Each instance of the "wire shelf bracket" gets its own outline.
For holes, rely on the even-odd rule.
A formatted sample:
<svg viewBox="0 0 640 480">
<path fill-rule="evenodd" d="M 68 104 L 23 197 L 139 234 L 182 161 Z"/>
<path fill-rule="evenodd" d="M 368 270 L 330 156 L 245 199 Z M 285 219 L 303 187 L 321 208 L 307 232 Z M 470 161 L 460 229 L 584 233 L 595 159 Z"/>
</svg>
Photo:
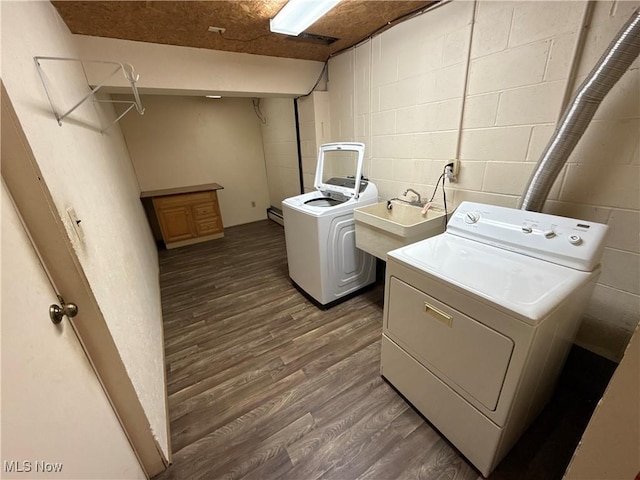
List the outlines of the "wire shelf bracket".
<svg viewBox="0 0 640 480">
<path fill-rule="evenodd" d="M 86 60 L 74 58 L 37 56 L 34 59 L 39 76 L 41 80 L 53 112 L 59 125 L 62 125 L 62 121 L 86 101 L 93 97 L 93 102 L 100 103 L 120 103 L 129 104 L 128 108 L 106 127 L 100 131 L 103 133 L 116 123 L 135 107 L 139 114 L 143 115 L 145 110 L 142 105 L 136 84 L 139 78 L 139 74 L 136 74 L 132 65 L 109 61 L 91 60 Z M 43 61 L 55 61 L 78 62 L 81 64 L 84 74 L 91 91 L 64 113 L 60 113 L 53 101 L 50 89 L 47 82 L 41 63 Z M 96 99 L 94 95 L 104 86 L 107 81 L 121 71 L 130 84 L 135 101 L 103 100 Z M 109 74 L 97 85 L 93 87 L 89 84 L 85 68 L 85 64 L 91 63 L 96 63 L 116 66 L 114 70 Z"/>
</svg>

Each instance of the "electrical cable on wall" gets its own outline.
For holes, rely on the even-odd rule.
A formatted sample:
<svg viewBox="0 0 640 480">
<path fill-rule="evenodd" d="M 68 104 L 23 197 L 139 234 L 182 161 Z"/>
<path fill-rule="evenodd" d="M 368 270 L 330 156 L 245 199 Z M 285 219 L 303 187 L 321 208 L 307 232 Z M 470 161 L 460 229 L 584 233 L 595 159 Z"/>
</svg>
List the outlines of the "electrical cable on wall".
<svg viewBox="0 0 640 480">
<path fill-rule="evenodd" d="M 425 8 L 423 7 L 411 12 L 405 14 L 384 24 L 384 25 L 368 35 L 366 37 L 355 44 L 332 53 L 325 62 L 322 70 L 317 80 L 314 85 L 307 94 L 302 95 L 295 98 L 298 99 L 309 96 L 315 89 L 324 75 L 327 68 L 329 59 L 330 59 L 350 49 L 355 49 L 361 45 L 369 41 L 373 38 L 392 26 L 423 14 L 451 2 L 453 0 L 442 0 Z"/>
<path fill-rule="evenodd" d="M 389 21 L 356 43 L 348 47 L 346 47 L 331 54 L 329 58 L 336 56 L 350 49 L 355 49 L 367 42 L 371 40 L 376 36 L 382 33 L 395 25 L 419 16 L 438 8 L 453 1 L 454 0 L 442 0 L 425 7 L 421 7 L 416 10 L 409 12 Z"/>
<path fill-rule="evenodd" d="M 267 124 L 267 119 L 265 115 L 261 112 L 260 105 L 261 99 L 257 98 L 256 98 L 252 100 L 254 110 L 261 123 L 265 125 Z"/>
<path fill-rule="evenodd" d="M 378 34 L 396 24 L 427 12 L 429 10 L 439 6 L 445 3 L 448 3 L 453 0 L 446 0 L 442 2 L 439 2 L 436 6 L 433 5 L 427 8 L 422 8 L 417 11 L 411 12 L 388 22 L 384 25 L 376 30 L 365 38 L 353 45 L 337 51 L 331 54 L 325 62 L 322 70 L 314 85 L 307 94 L 295 98 L 297 99 L 309 96 L 315 89 L 324 75 L 325 72 L 328 66 L 328 60 L 350 49 L 354 49 L 368 41 Z"/>
<path fill-rule="evenodd" d="M 294 98 L 296 99 L 296 100 L 307 97 L 312 94 L 318 85 L 325 74 L 326 71 L 328 67 L 328 61 L 329 60 L 325 61 L 322 69 L 315 83 L 308 93 Z"/>
</svg>

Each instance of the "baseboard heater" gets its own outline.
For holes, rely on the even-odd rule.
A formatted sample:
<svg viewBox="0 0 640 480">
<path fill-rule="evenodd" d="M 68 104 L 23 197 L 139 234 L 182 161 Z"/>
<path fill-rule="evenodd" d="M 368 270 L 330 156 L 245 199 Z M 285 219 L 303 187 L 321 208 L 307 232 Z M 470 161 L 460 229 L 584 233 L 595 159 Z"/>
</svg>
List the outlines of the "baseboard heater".
<svg viewBox="0 0 640 480">
<path fill-rule="evenodd" d="M 267 209 L 267 217 L 271 220 L 283 226 L 284 226 L 284 221 L 283 217 L 282 210 L 276 207 L 272 206 Z"/>
</svg>

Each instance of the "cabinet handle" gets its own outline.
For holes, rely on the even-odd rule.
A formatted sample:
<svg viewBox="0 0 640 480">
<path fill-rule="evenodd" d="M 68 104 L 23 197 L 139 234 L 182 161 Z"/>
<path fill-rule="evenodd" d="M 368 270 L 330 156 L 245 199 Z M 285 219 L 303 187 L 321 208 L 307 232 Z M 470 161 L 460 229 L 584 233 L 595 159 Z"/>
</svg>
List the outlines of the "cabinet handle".
<svg viewBox="0 0 640 480">
<path fill-rule="evenodd" d="M 424 306 L 425 312 L 433 318 L 439 321 L 444 324 L 451 329 L 453 321 L 453 317 L 440 310 L 426 302 L 425 301 Z"/>
</svg>

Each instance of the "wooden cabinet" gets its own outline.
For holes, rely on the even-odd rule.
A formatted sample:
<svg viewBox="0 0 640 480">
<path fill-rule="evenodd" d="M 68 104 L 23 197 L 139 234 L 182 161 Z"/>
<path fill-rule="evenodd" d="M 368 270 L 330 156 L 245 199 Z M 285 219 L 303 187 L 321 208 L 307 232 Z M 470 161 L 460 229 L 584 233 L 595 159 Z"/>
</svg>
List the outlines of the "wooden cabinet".
<svg viewBox="0 0 640 480">
<path fill-rule="evenodd" d="M 222 237 L 224 235 L 222 222 L 216 190 L 223 188 L 216 184 L 209 184 L 190 188 L 196 190 L 208 188 L 204 191 L 191 191 L 187 188 L 147 192 L 142 193 L 143 198 L 152 197 L 153 209 L 165 244 L 168 249 Z"/>
</svg>

